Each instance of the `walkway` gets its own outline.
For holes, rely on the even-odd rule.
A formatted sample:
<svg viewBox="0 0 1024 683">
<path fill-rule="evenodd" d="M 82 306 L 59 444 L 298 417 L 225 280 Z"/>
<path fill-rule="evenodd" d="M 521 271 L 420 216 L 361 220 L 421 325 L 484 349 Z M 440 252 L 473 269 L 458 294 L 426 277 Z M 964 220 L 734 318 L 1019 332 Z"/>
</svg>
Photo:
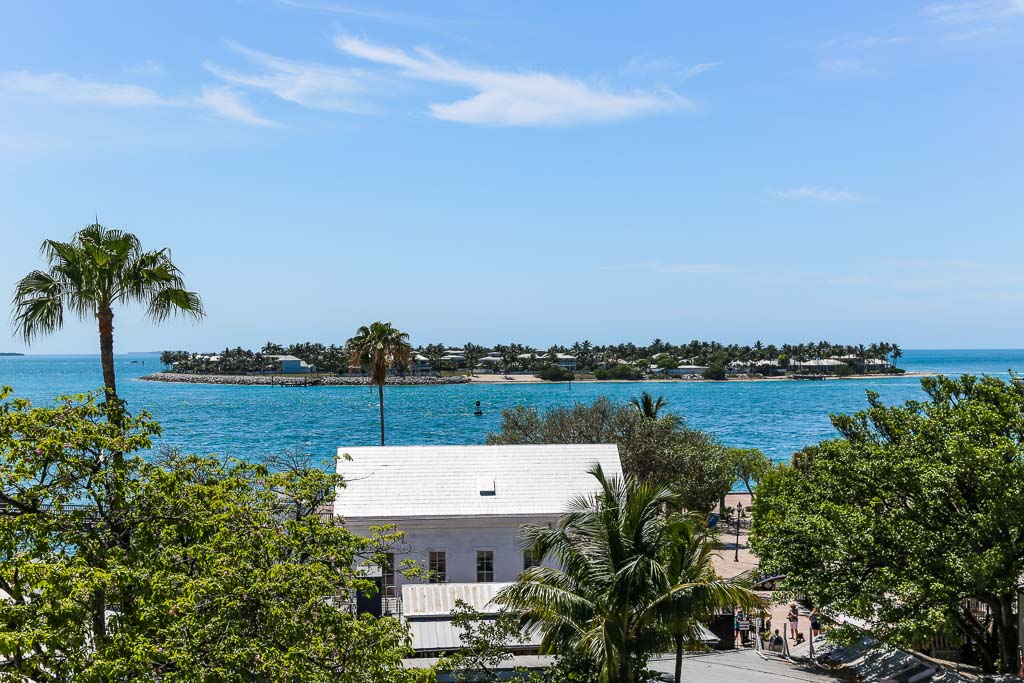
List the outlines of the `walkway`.
<svg viewBox="0 0 1024 683">
<path fill-rule="evenodd" d="M 773 658 L 765 660 L 749 649 L 738 651 L 721 651 L 684 657 L 682 675 L 683 681 L 700 681 L 704 683 L 746 683 L 755 681 L 759 683 L 792 683 L 796 681 L 829 681 L 834 683 L 835 679 L 823 672 L 804 666 Z M 662 680 L 671 680 L 675 663 L 673 658 L 661 658 L 650 661 L 649 665 L 653 670 L 670 674 Z"/>
</svg>

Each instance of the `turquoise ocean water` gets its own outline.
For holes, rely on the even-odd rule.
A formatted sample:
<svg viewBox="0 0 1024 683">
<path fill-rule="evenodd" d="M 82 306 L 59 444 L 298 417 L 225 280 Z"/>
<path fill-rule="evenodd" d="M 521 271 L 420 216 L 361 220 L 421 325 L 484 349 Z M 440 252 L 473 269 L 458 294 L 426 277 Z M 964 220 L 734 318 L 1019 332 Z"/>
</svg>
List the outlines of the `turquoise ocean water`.
<svg viewBox="0 0 1024 683">
<path fill-rule="evenodd" d="M 865 390 L 877 391 L 890 404 L 924 396 L 917 378 L 887 378 L 828 382 L 598 383 L 511 385 L 459 385 L 428 387 L 387 387 L 386 394 L 388 441 L 392 445 L 480 443 L 499 426 L 501 409 L 519 404 L 546 407 L 591 401 L 601 395 L 624 403 L 644 390 L 665 396 L 669 410 L 683 416 L 692 427 L 714 431 L 725 444 L 759 448 L 777 459 L 787 458 L 794 451 L 834 435 L 827 415 L 852 412 L 865 407 Z M 202 453 L 215 452 L 244 458 L 298 448 L 318 456 L 331 457 L 339 446 L 376 445 L 378 438 L 376 391 L 361 387 L 315 387 L 301 388 L 170 384 L 139 381 L 136 377 L 161 369 L 156 355 L 119 355 L 116 359 L 120 393 L 133 411 L 148 409 L 165 429 L 160 443 Z M 102 383 L 98 356 L 0 356 L 0 384 L 12 385 L 17 395 L 42 404 L 60 395 L 97 389 Z M 1006 376 L 1009 369 L 1024 371 L 1024 350 L 907 350 L 900 364 L 910 371 L 927 371 L 947 374 L 980 373 Z M 485 412 L 482 417 L 472 416 L 473 404 L 479 399 Z"/>
</svg>

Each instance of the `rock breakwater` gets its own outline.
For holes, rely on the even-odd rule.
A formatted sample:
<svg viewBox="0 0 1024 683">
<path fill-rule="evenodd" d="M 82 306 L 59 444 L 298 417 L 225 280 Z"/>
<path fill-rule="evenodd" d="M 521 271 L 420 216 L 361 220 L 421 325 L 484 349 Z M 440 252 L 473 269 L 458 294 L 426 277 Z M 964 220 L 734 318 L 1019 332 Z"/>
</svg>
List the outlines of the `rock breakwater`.
<svg viewBox="0 0 1024 683">
<path fill-rule="evenodd" d="M 158 382 L 198 384 L 240 385 L 293 386 L 365 386 L 369 384 L 368 378 L 359 376 L 297 377 L 289 377 L 258 375 L 223 375 L 162 372 L 139 377 L 141 380 Z M 389 376 L 386 382 L 388 386 L 402 386 L 443 385 L 468 383 L 470 378 L 463 376 L 440 377 L 432 376 Z"/>
</svg>

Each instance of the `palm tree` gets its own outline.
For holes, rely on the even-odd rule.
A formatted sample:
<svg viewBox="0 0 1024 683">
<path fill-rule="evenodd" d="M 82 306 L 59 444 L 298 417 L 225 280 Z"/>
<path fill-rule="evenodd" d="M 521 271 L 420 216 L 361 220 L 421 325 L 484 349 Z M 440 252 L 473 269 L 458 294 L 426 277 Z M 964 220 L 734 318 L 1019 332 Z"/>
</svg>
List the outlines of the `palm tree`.
<svg viewBox="0 0 1024 683">
<path fill-rule="evenodd" d="M 660 621 L 675 653 L 675 682 L 680 683 L 681 679 L 683 653 L 686 647 L 699 641 L 700 625 L 717 612 L 741 607 L 748 611 L 765 610 L 766 602 L 749 589 L 745 575 L 722 580 L 715 572 L 712 563 L 716 538 L 703 517 L 693 514 L 680 517 L 674 526 L 671 541 L 665 548 L 665 588 L 658 608 Z"/>
<path fill-rule="evenodd" d="M 535 566 L 523 572 L 516 583 L 500 591 L 494 600 L 516 612 L 523 628 L 542 628 L 541 652 L 581 652 L 600 667 L 599 683 L 635 683 L 638 671 L 663 640 L 657 619 L 669 593 L 664 563 L 665 549 L 675 535 L 673 517 L 664 511 L 678 507 L 678 496 L 666 488 L 617 477 L 606 477 L 599 465 L 590 470 L 599 482 L 599 493 L 573 499 L 568 512 L 551 526 L 529 525 L 522 530 L 523 543 L 541 558 L 553 560 L 557 567 Z"/>
<path fill-rule="evenodd" d="M 143 251 L 139 239 L 131 233 L 106 228 L 95 222 L 76 233 L 69 242 L 45 240 L 40 250 L 48 262 L 48 270 L 33 270 L 17 283 L 13 300 L 12 327 L 28 343 L 62 328 L 66 311 L 84 320 L 94 316 L 98 323 L 102 369 L 107 403 L 113 405 L 117 399 L 113 352 L 113 323 L 115 306 L 137 303 L 145 306 L 149 317 L 158 323 L 177 313 L 200 320 L 205 314 L 199 295 L 186 289 L 180 272 L 167 249 Z"/>
<path fill-rule="evenodd" d="M 394 367 L 405 368 L 409 365 L 411 350 L 409 335 L 394 328 L 390 323 L 375 322 L 368 326 L 361 326 L 354 337 L 350 338 L 346 344 L 353 364 L 358 364 L 369 372 L 370 383 L 378 387 L 380 420 L 380 446 L 385 445 L 384 398 L 384 388 L 389 368 Z"/>
<path fill-rule="evenodd" d="M 656 399 L 647 391 L 643 391 L 639 399 L 635 398 L 631 399 L 631 404 L 646 418 L 656 419 L 660 411 L 665 405 L 664 397 L 660 396 Z"/>
</svg>

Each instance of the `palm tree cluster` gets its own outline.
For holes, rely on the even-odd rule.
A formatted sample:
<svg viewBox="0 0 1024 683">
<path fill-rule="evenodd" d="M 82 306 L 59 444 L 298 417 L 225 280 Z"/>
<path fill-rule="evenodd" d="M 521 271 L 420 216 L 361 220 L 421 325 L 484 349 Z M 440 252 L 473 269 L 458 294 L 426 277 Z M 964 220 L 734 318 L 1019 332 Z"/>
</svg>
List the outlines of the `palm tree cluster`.
<svg viewBox="0 0 1024 683">
<path fill-rule="evenodd" d="M 681 363 L 706 366 L 725 365 L 734 361 L 753 362 L 766 360 L 777 361 L 784 367 L 790 362 L 842 356 L 854 356 L 859 359 L 888 359 L 894 364 L 902 355 L 901 347 L 891 342 L 877 342 L 869 344 L 841 344 L 825 341 L 776 345 L 757 341 L 752 345 L 723 344 L 719 342 L 694 340 L 680 346 L 656 338 L 648 345 L 625 344 L 595 345 L 588 340 L 578 341 L 568 346 L 556 344 L 544 349 L 514 342 L 487 347 L 468 342 L 461 347 L 466 365 L 471 368 L 487 354 L 498 354 L 502 369 L 509 371 L 537 371 L 552 363 L 557 353 L 575 356 L 577 370 L 590 372 L 622 366 L 647 367 L 651 365 L 674 367 Z M 426 357 L 434 370 L 454 369 L 453 361 L 444 358 L 450 348 L 441 342 L 417 347 L 416 352 Z"/>
<path fill-rule="evenodd" d="M 33 270 L 17 283 L 13 300 L 13 329 L 28 343 L 62 328 L 66 313 L 84 320 L 95 318 L 98 325 L 101 360 L 106 397 L 109 403 L 117 398 L 113 347 L 115 306 L 138 304 L 143 306 L 149 318 L 158 323 L 176 314 L 200 320 L 205 314 L 200 297 L 185 287 L 182 275 L 167 249 L 144 251 L 137 237 L 130 233 L 104 227 L 97 222 L 82 229 L 67 242 L 45 240 L 40 250 L 48 262 L 47 270 Z"/>
<path fill-rule="evenodd" d="M 567 513 L 552 525 L 528 525 L 523 530 L 523 546 L 555 566 L 538 565 L 524 571 L 517 582 L 499 592 L 495 599 L 517 616 L 523 629 L 542 629 L 542 652 L 586 657 L 600 668 L 599 683 L 636 683 L 651 654 L 672 650 L 676 653 L 676 682 L 680 679 L 683 651 L 699 642 L 699 625 L 715 613 L 737 607 L 753 610 L 765 609 L 765 602 L 749 589 L 745 577 L 721 579 L 712 567 L 715 537 L 703 518 L 683 511 L 672 489 L 633 479 L 607 476 L 598 465 L 590 471 L 599 483 L 598 493 L 573 499 Z"/>
</svg>

